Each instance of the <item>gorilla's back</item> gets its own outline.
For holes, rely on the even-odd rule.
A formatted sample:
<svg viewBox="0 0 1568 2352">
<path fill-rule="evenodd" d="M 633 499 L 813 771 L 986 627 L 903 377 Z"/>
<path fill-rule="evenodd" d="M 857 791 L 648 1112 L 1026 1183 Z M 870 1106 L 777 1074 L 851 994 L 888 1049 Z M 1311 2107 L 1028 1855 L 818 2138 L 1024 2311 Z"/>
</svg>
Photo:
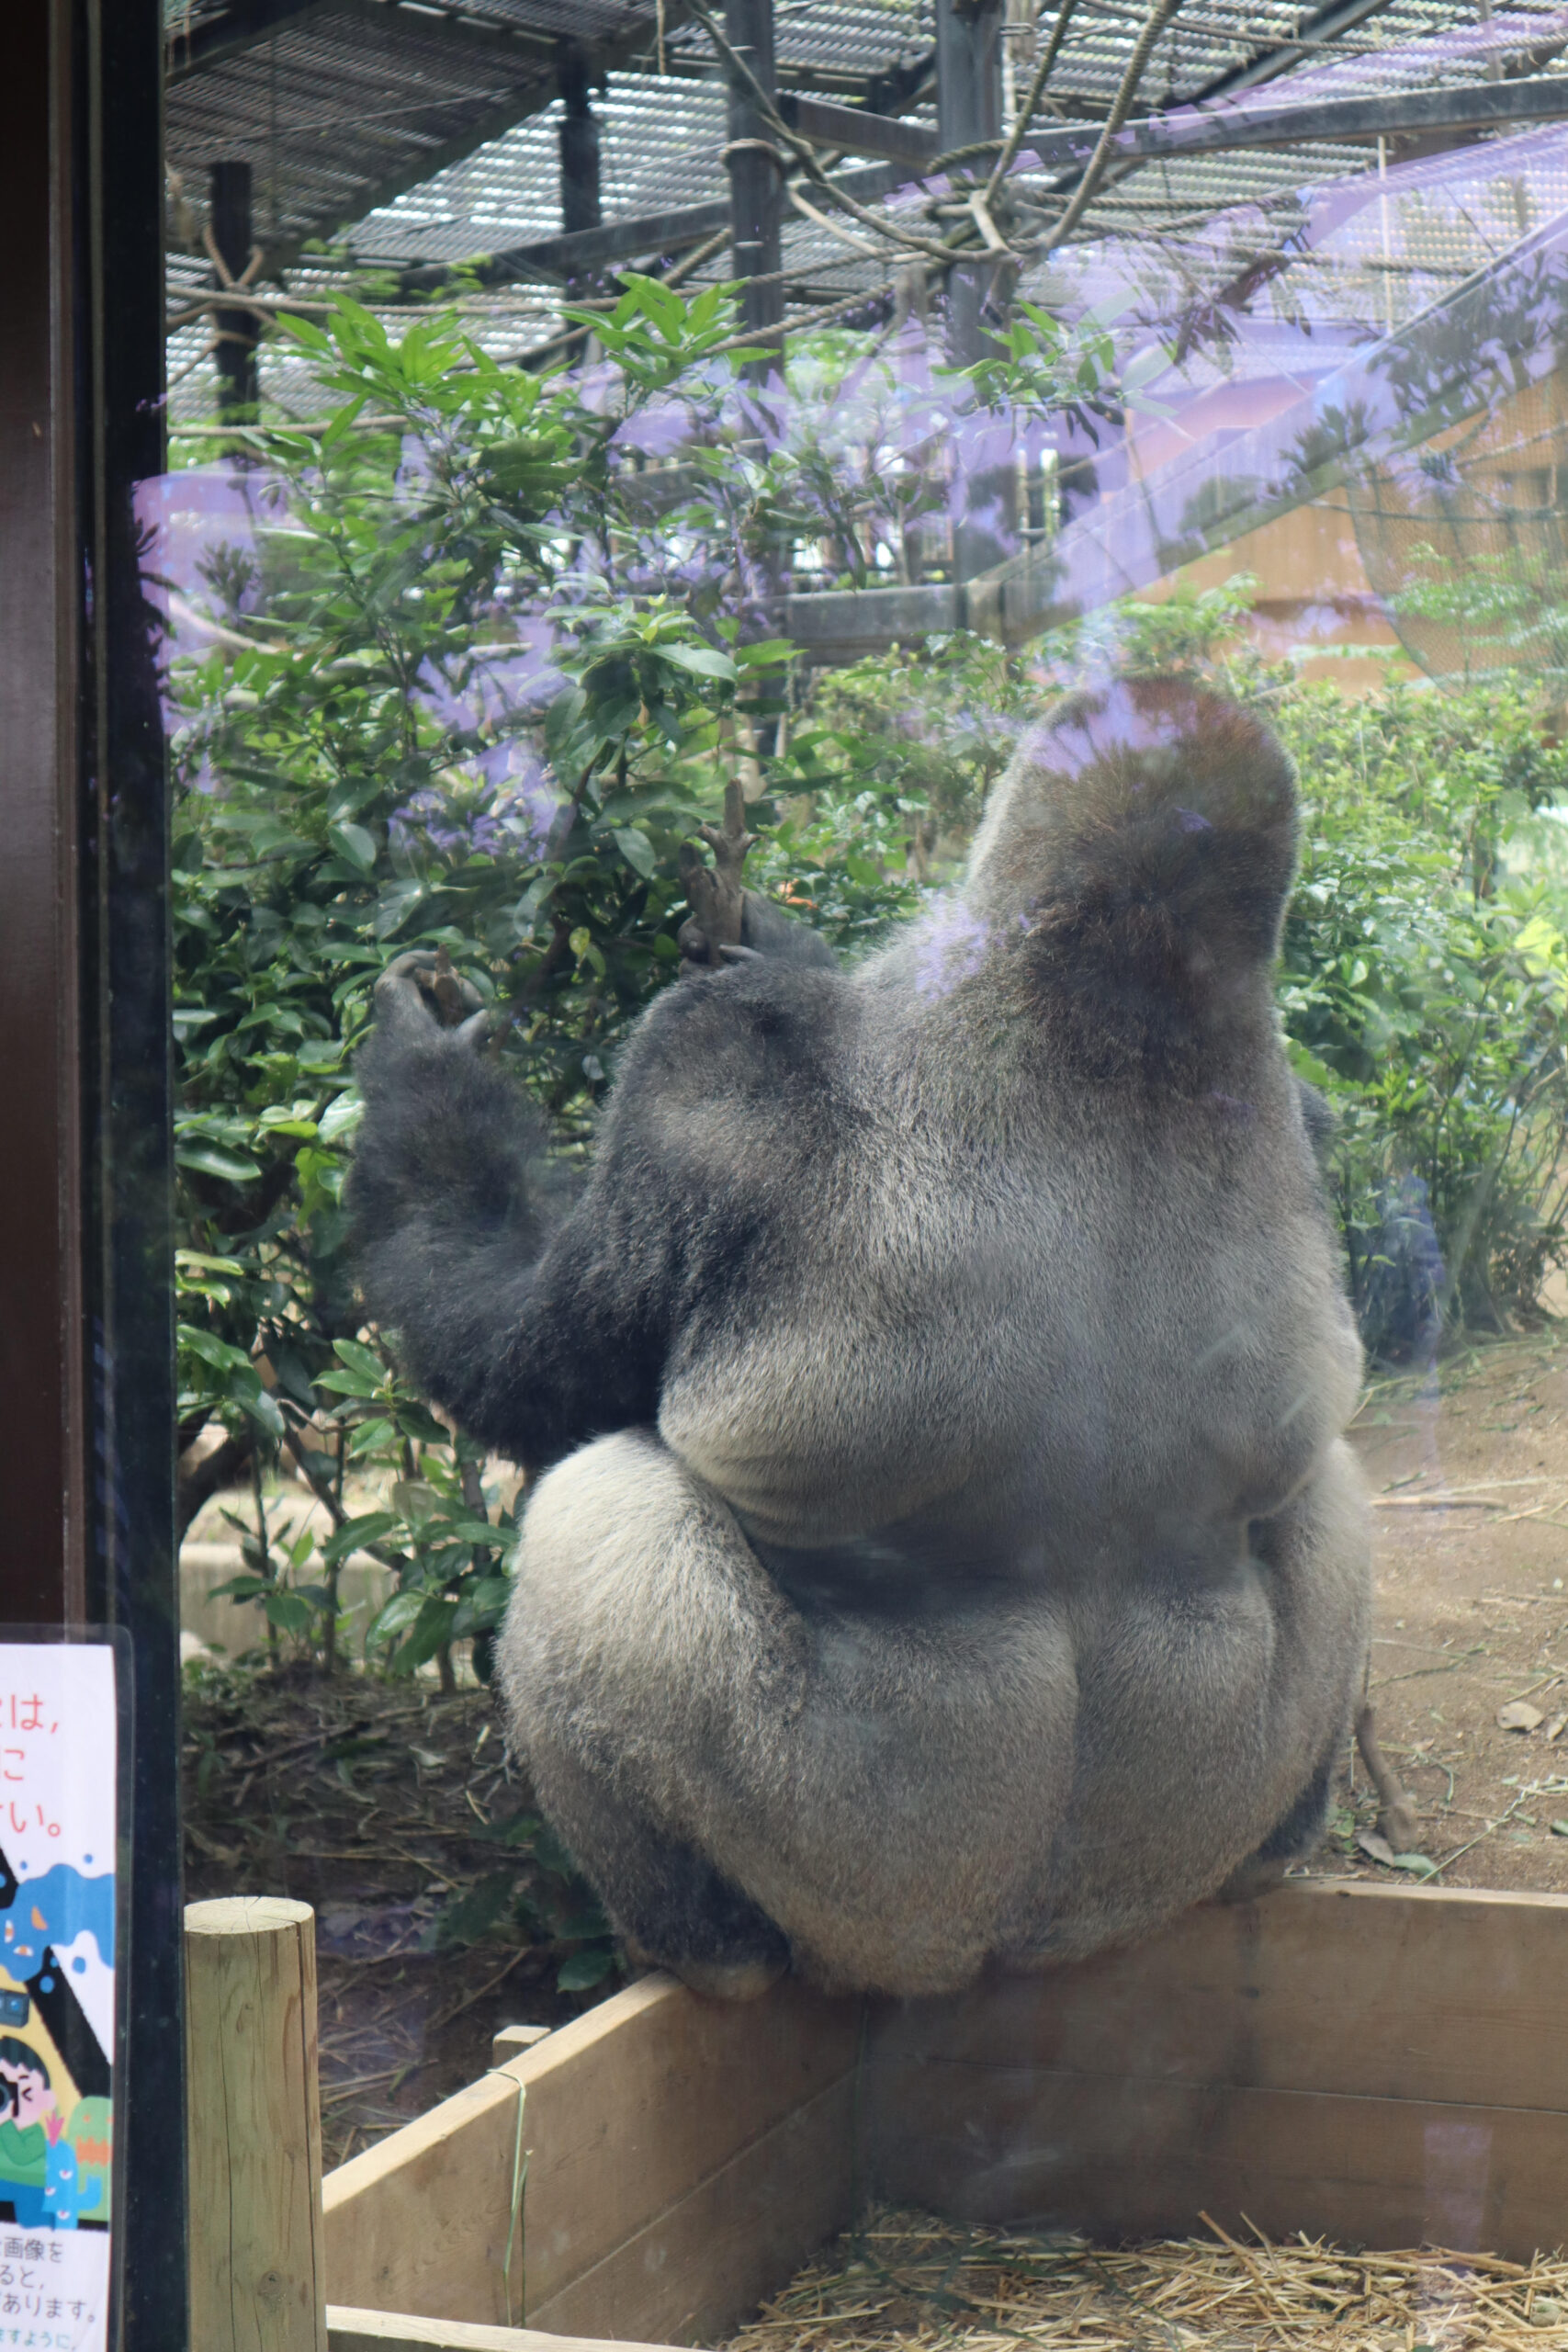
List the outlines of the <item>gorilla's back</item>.
<svg viewBox="0 0 1568 2352">
<path fill-rule="evenodd" d="M 750 971 L 673 999 L 660 1060 L 724 1102 L 728 1080 L 707 1029 L 764 1019 L 796 1084 L 779 1101 L 764 1085 L 740 1088 L 720 1121 L 736 1139 L 734 1183 L 750 1206 L 753 1244 L 694 1231 L 683 1329 L 667 1362 L 658 1427 L 676 1455 L 729 1502 L 755 1542 L 784 1553 L 831 1552 L 820 1571 L 880 1586 L 901 1556 L 920 1577 L 995 1574 L 1066 1580 L 1207 1549 L 1281 1506 L 1352 1411 L 1359 1358 L 1293 1085 L 1271 1023 L 1261 1025 L 1247 1070 L 1230 1051 L 1226 1086 L 1187 1095 L 1124 1080 L 1089 1091 L 1052 1067 L 1050 1041 L 998 1057 L 995 978 L 927 1001 L 906 988 L 896 954 L 850 980 Z"/>
</svg>

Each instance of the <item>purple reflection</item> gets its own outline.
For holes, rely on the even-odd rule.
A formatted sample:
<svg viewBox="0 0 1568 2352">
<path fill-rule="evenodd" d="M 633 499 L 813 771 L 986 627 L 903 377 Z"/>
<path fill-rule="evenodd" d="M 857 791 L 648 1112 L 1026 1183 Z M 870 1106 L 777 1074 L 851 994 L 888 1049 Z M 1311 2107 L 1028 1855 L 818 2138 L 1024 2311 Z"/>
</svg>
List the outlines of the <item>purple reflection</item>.
<svg viewBox="0 0 1568 2352">
<path fill-rule="evenodd" d="M 991 938 L 987 925 L 957 896 L 940 899 L 922 923 L 916 942 L 916 988 L 927 1002 L 938 1001 L 981 970 Z"/>
</svg>

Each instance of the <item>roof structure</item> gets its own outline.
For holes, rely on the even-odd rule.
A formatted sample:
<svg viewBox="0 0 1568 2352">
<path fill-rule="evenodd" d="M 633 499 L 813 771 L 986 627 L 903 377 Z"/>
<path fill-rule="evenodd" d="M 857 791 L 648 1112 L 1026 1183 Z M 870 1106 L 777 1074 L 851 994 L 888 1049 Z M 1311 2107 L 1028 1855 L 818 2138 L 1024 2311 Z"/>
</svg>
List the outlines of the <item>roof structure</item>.
<svg viewBox="0 0 1568 2352">
<path fill-rule="evenodd" d="M 239 157 L 250 164 L 259 280 L 305 298 L 376 271 L 394 277 L 538 244 L 559 232 L 562 58 L 575 56 L 596 94 L 604 217 L 609 221 L 726 203 L 726 68 L 705 29 L 686 18 L 682 0 L 171 0 L 167 22 L 172 352 L 176 413 L 211 413 L 208 320 L 190 311 L 213 285 L 202 217 L 210 167 Z M 1520 8 L 1486 24 L 1453 0 L 1336 0 L 1314 12 L 1275 0 L 1186 0 L 1157 36 L 1139 85 L 1140 114 L 1224 101 L 1231 109 L 1313 95 L 1369 98 L 1555 72 L 1568 40 L 1568 11 Z M 934 0 L 778 0 L 775 30 L 779 90 L 819 94 L 934 132 Z M 1106 174 L 1078 233 L 1175 232 L 1231 207 L 1277 204 L 1288 220 L 1297 190 L 1366 173 L 1380 152 L 1375 135 L 1171 158 Z M 1047 124 L 1103 122 L 1145 19 L 1142 0 L 1078 0 L 1049 84 Z M 784 225 L 785 305 L 802 316 L 886 285 L 887 263 L 793 213 Z M 480 339 L 496 351 L 528 348 L 553 326 L 560 273 L 532 268 L 463 295 Z M 1009 0 L 1002 63 L 1004 119 L 1016 106 L 1044 34 L 1026 0 Z M 1062 175 L 1020 173 L 1018 198 L 1046 202 Z M 289 371 L 282 354 L 263 363 L 269 391 L 285 392 Z M 698 278 L 728 272 L 719 238 Z"/>
<path fill-rule="evenodd" d="M 1015 524 L 977 560 L 950 540 L 918 555 L 905 587 L 837 594 L 803 551 L 787 606 L 790 633 L 828 655 L 961 621 L 1011 639 L 1138 588 L 1328 493 L 1348 499 L 1369 568 L 1387 594 L 1438 519 L 1491 562 L 1528 541 L 1536 571 L 1557 561 L 1556 492 L 1517 488 L 1568 460 L 1557 372 L 1568 365 L 1568 0 L 1476 17 L 1463 0 L 1003 0 L 1000 128 L 1012 130 L 1053 27 L 1066 26 L 1042 96 L 976 211 L 975 166 L 955 177 L 936 153 L 954 118 L 934 82 L 946 0 L 774 0 L 777 105 L 759 119 L 788 170 L 778 273 L 787 329 L 837 320 L 882 333 L 909 306 L 909 269 L 933 286 L 932 239 L 967 234 L 972 277 L 1005 266 L 1017 293 L 1065 316 L 1114 319 L 1120 366 L 1138 368 L 1146 412 L 1076 450 L 1069 427 L 1020 463 L 1055 466 L 1060 503 L 1049 526 Z M 559 346 L 559 306 L 596 268 L 678 266 L 690 283 L 729 277 L 733 56 L 703 0 L 187 0 L 169 17 L 172 386 L 175 414 L 212 415 L 213 220 L 200 197 L 226 164 L 249 164 L 253 283 L 299 304 L 345 283 L 390 309 L 427 292 L 456 300 L 488 349 L 525 359 Z M 592 94 L 600 228 L 563 220 L 563 157 Z M 275 344 L 263 356 L 264 398 L 288 414 L 309 408 L 309 377 Z"/>
</svg>

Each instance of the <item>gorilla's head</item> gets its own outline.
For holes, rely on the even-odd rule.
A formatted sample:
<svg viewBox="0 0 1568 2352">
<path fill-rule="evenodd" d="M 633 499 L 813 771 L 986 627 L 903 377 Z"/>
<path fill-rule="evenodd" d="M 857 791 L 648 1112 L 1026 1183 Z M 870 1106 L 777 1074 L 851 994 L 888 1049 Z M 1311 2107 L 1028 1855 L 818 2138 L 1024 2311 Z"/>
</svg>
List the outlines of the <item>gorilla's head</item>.
<svg viewBox="0 0 1568 2352">
<path fill-rule="evenodd" d="M 1243 708 L 1187 681 L 1165 678 L 1120 682 L 1069 698 L 1025 741 L 995 792 L 974 843 L 965 898 L 982 918 L 1115 934 L 1118 954 L 1130 952 L 1129 931 L 1158 933 L 1168 951 L 1199 944 L 1220 961 L 1271 959 L 1295 863 L 1296 800 L 1290 763 L 1268 729 Z"/>
</svg>

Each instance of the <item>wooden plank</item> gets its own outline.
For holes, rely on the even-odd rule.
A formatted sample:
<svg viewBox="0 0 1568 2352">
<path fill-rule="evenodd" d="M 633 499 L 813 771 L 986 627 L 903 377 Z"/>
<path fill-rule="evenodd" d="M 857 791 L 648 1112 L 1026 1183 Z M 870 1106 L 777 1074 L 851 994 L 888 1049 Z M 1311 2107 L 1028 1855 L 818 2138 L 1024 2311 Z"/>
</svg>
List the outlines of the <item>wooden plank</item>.
<svg viewBox="0 0 1568 2352">
<path fill-rule="evenodd" d="M 325 2184 L 328 2296 L 333 2301 L 419 2315 L 492 2323 L 507 2319 L 505 2262 L 521 2085 L 529 2168 L 521 2241 L 513 2245 L 513 2305 L 519 2312 L 525 2242 L 529 2308 L 554 2298 L 792 2111 L 850 2072 L 858 2048 L 860 2009 L 786 1983 L 754 2007 L 704 2004 L 667 1977 L 649 1977 L 335 2171 Z"/>
<path fill-rule="evenodd" d="M 190 2202 L 189 2245 L 191 2341 L 205 2352 L 325 2352 L 321 2211 L 321 2150 L 317 2086 L 317 2001 L 312 1909 L 307 1905 L 278 1898 L 238 1897 L 191 1903 L 185 1913 Z"/>
<path fill-rule="evenodd" d="M 327 2306 L 328 2352 L 606 2352 L 597 2340 L 570 2338 L 526 2329 L 446 2321 L 331 2305 Z M 622 2345 L 615 2352 L 674 2352 L 672 2347 Z"/>
<path fill-rule="evenodd" d="M 1568 2110 L 1568 1897 L 1393 1888 L 1356 1883 L 1300 1882 L 1252 1905 L 1195 1908 L 1152 1942 L 1038 1976 L 990 1981 L 960 1996 L 873 2012 L 866 2046 L 873 2060 L 1027 2066 L 1083 2075 L 1535 2109 Z"/>
<path fill-rule="evenodd" d="M 1243 2233 L 1247 2218 L 1274 2236 L 1323 2233 L 1348 2245 L 1391 2248 L 1432 2243 L 1526 2261 L 1568 2239 L 1568 2116 L 1525 2109 L 1215 2086 L 952 2066 L 911 2070 L 898 2104 L 902 2129 L 881 2142 L 867 2167 L 871 2191 L 973 2221 L 1071 2227 L 1108 2239 L 1197 2233 L 1201 2211 Z"/>
<path fill-rule="evenodd" d="M 808 2104 L 798 2109 L 567 2288 L 536 2303 L 530 2269 L 528 2319 L 536 2327 L 618 2338 L 633 2334 L 686 2345 L 720 2343 L 820 2246 L 852 2220 L 856 2188 L 853 2153 L 854 2075 L 847 2075 Z"/>
</svg>

